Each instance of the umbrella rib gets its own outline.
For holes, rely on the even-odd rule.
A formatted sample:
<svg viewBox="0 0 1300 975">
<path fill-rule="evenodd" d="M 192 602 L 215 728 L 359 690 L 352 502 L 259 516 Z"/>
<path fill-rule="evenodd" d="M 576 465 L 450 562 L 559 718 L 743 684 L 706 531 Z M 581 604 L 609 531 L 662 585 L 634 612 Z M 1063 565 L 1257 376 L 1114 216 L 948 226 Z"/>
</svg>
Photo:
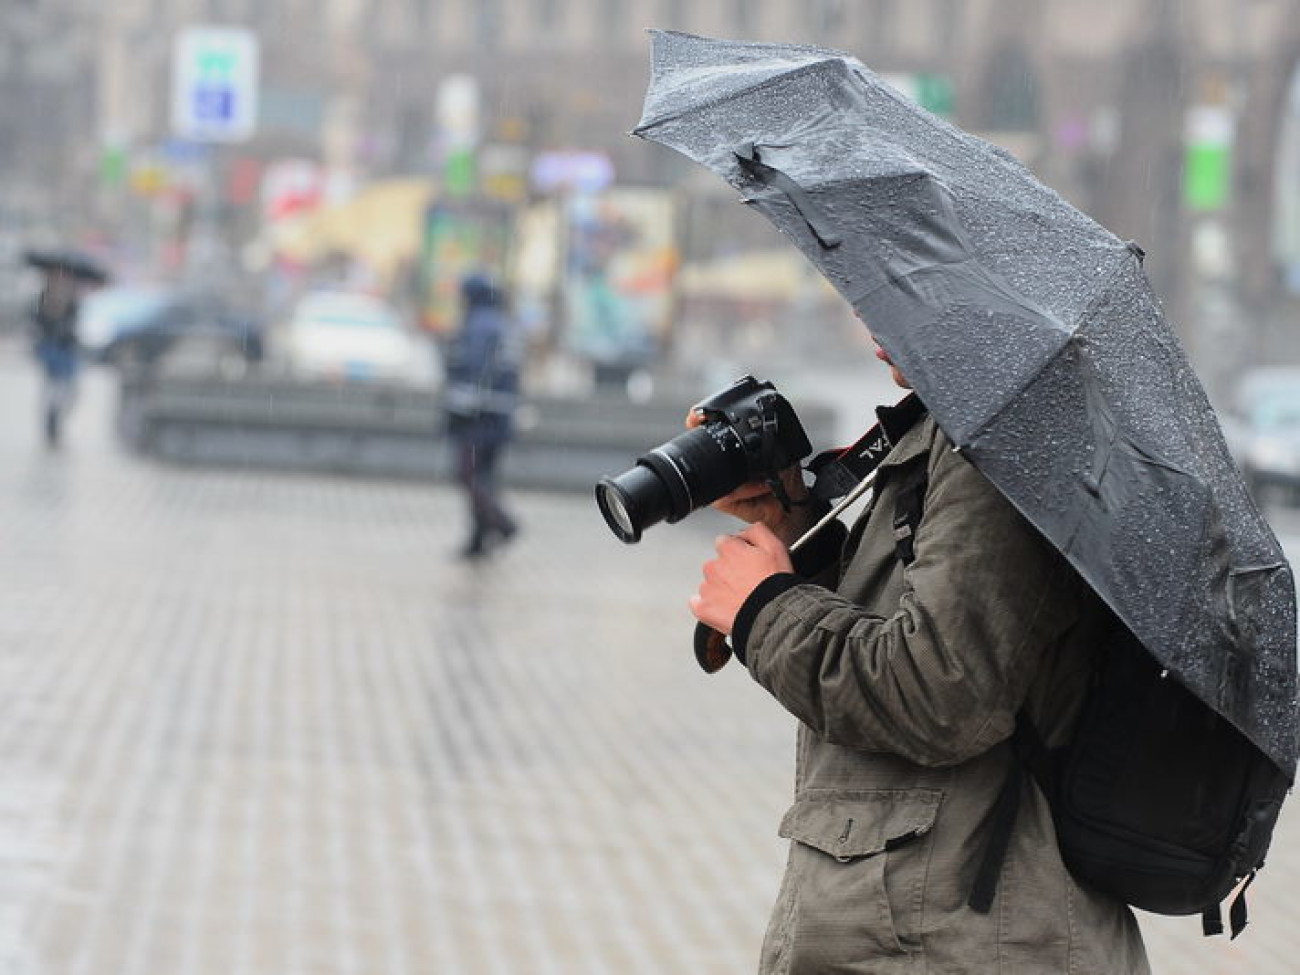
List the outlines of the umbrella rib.
<svg viewBox="0 0 1300 975">
<path fill-rule="evenodd" d="M 1093 297 L 1075 318 L 1067 339 L 1036 372 L 1026 378 L 1013 394 L 1005 398 L 999 408 L 994 412 L 969 435 L 967 442 L 957 446 L 960 451 L 975 441 L 1000 419 L 1003 414 L 1009 409 L 1040 376 L 1043 368 L 1059 359 L 1061 355 L 1081 341 L 1078 337 L 1078 324 L 1108 296 L 1110 284 L 1126 269 L 1122 263 L 1107 277 Z"/>
<path fill-rule="evenodd" d="M 692 103 L 681 111 L 662 114 L 649 121 L 642 120 L 632 131 L 632 135 L 644 138 L 647 131 L 688 115 L 714 108 L 745 96 L 759 93 L 770 87 L 788 84 L 790 79 L 805 74 L 811 74 L 835 64 L 848 68 L 843 58 L 828 58 L 799 67 L 792 71 L 775 75 L 753 85 L 726 92 Z"/>
</svg>

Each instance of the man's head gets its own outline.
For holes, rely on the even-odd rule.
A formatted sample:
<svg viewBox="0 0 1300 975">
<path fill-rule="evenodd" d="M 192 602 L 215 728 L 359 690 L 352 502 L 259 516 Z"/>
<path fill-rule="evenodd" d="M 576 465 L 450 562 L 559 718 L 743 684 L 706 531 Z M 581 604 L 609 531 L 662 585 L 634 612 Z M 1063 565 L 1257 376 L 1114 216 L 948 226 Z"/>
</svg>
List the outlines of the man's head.
<svg viewBox="0 0 1300 975">
<path fill-rule="evenodd" d="M 911 385 L 901 371 L 894 364 L 888 354 L 874 337 L 869 325 L 860 310 L 855 307 L 853 311 L 855 316 L 866 328 L 868 337 L 875 346 L 875 356 L 889 367 L 893 381 L 903 389 L 912 389 Z"/>
<path fill-rule="evenodd" d="M 891 376 L 894 382 L 903 389 L 912 389 L 911 385 L 896 365 L 892 361 L 887 353 L 876 343 L 875 355 L 890 368 Z"/>
<path fill-rule="evenodd" d="M 500 286 L 492 276 L 484 272 L 471 272 L 461 282 L 462 295 L 467 304 L 473 307 L 485 306 L 490 307 L 496 307 L 504 304 L 504 295 Z"/>
<path fill-rule="evenodd" d="M 875 356 L 889 367 L 893 381 L 903 389 L 912 389 L 911 385 L 880 344 L 876 341 L 868 328 L 868 334 L 875 347 Z"/>
</svg>

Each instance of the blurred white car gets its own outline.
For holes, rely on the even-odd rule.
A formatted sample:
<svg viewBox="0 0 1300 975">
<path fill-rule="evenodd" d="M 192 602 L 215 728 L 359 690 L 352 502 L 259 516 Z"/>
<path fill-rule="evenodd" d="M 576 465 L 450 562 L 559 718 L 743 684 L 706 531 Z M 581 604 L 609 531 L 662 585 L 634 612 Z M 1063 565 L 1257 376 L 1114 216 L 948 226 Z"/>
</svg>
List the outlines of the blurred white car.
<svg viewBox="0 0 1300 975">
<path fill-rule="evenodd" d="M 168 290 L 160 285 L 144 284 L 110 286 L 92 291 L 81 300 L 78 315 L 78 337 L 80 344 L 93 360 L 98 361 L 106 357 L 109 349 L 127 333 L 163 309 L 168 300 Z"/>
<path fill-rule="evenodd" d="M 428 337 L 407 327 L 390 304 L 372 295 L 355 292 L 317 292 L 304 297 L 293 310 L 276 341 L 284 366 L 292 376 L 308 379 L 327 379 L 336 381 L 393 382 L 425 386 L 438 385 L 443 375 L 437 348 Z"/>
</svg>

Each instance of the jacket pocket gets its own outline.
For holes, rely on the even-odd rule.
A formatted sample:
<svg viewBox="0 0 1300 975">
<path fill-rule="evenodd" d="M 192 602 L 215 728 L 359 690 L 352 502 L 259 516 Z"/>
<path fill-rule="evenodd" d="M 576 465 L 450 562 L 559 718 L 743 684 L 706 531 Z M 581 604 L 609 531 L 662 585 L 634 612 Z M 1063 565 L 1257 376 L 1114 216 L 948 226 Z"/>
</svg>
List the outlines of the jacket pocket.
<svg viewBox="0 0 1300 975">
<path fill-rule="evenodd" d="M 794 841 L 788 869 L 798 898 L 786 920 L 790 962 L 789 971 L 795 973 L 831 970 L 858 971 L 853 965 L 871 958 L 871 966 L 862 971 L 883 972 L 906 969 L 909 955 L 921 950 L 920 932 L 929 844 L 943 792 L 930 789 L 857 791 L 812 791 L 800 797 L 781 821 L 780 835 Z"/>
<path fill-rule="evenodd" d="M 878 854 L 927 833 L 933 828 L 942 795 L 939 789 L 907 789 L 906 790 L 830 791 L 810 790 L 788 810 L 781 824 L 780 835 L 800 842 L 837 858 L 850 859 Z"/>
</svg>

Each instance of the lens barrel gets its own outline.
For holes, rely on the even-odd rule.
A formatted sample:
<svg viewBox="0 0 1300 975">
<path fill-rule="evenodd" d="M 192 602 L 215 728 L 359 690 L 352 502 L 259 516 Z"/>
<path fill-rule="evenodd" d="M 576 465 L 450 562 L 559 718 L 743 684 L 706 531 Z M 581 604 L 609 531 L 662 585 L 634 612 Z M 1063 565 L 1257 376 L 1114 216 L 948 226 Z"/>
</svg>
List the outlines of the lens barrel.
<svg viewBox="0 0 1300 975">
<path fill-rule="evenodd" d="M 665 520 L 671 523 L 681 520 L 694 510 L 709 504 L 733 490 L 748 478 L 748 470 L 743 446 L 733 430 L 725 423 L 710 423 L 685 432 L 639 458 L 635 467 L 615 477 L 603 477 L 596 486 L 597 503 L 608 525 L 617 537 L 629 544 L 639 541 L 644 529 Z"/>
<path fill-rule="evenodd" d="M 664 519 L 669 513 L 670 498 L 658 475 L 639 461 L 636 466 L 616 477 L 602 477 L 596 487 L 597 504 L 611 530 L 626 544 L 639 542 L 644 529 Z"/>
<path fill-rule="evenodd" d="M 662 520 L 672 523 L 723 497 L 748 480 L 774 482 L 779 473 L 808 455 L 812 448 L 792 406 L 768 383 L 747 375 L 692 407 L 702 422 L 637 459 L 635 467 L 615 477 L 603 477 L 596 486 L 597 503 L 613 533 L 626 543 L 636 543 L 646 528 Z"/>
</svg>

